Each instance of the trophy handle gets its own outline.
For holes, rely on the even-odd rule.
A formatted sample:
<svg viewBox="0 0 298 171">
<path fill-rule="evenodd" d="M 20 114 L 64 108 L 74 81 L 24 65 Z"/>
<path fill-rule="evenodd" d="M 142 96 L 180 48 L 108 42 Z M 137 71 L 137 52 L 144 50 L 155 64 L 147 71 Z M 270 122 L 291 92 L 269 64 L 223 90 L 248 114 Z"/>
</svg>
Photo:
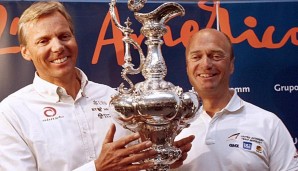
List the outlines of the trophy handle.
<svg viewBox="0 0 298 171">
<path fill-rule="evenodd" d="M 136 0 L 128 0 L 128 7 L 130 10 L 136 12 L 134 11 L 138 11 L 143 8 L 145 4 L 147 1 L 148 0 L 140 0 L 137 2 L 134 1 Z"/>
<path fill-rule="evenodd" d="M 121 25 L 118 21 L 116 16 L 115 13 L 116 0 L 112 0 L 110 4 L 110 8 L 109 9 L 112 20 L 118 29 L 122 32 L 124 36 L 121 40 L 125 43 L 125 47 L 124 64 L 121 66 L 124 68 L 121 73 L 121 77 L 126 81 L 127 81 L 130 87 L 129 89 L 125 88 L 123 83 L 120 84 L 119 88 L 119 92 L 122 93 L 128 94 L 132 93 L 135 87 L 131 80 L 127 77 L 127 74 L 133 75 L 135 74 L 139 74 L 141 71 L 143 67 L 145 61 L 145 57 L 141 48 L 139 44 L 133 40 L 130 36 L 133 32 L 133 29 L 130 28 L 131 23 L 128 17 L 125 23 L 125 27 Z M 134 66 L 131 61 L 132 61 L 132 59 L 130 51 L 130 46 L 133 45 L 138 51 L 140 59 L 140 63 L 138 68 L 134 68 Z M 142 3 L 142 1 L 138 3 Z M 133 2 L 131 4 L 135 2 L 133 0 Z"/>
</svg>

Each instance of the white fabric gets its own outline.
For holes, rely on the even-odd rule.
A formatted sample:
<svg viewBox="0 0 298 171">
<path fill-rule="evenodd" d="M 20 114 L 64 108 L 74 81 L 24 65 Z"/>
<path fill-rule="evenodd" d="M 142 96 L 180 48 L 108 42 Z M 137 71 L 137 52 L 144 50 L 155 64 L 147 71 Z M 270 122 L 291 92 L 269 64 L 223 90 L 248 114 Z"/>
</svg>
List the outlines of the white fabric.
<svg viewBox="0 0 298 171">
<path fill-rule="evenodd" d="M 95 170 L 94 160 L 97 158 L 101 150 L 101 145 L 110 126 L 113 121 L 109 112 L 108 107 L 111 95 L 115 93 L 115 90 L 107 86 L 88 81 L 86 76 L 83 72 L 79 70 L 81 77 L 81 89 L 78 94 L 76 100 L 73 100 L 71 96 L 67 95 L 65 89 L 45 81 L 36 75 L 32 84 L 25 87 L 11 95 L 2 101 L 0 105 L 0 171 L 67 171 L 72 170 L 91 171 Z M 114 140 L 129 132 L 119 126 L 116 132 L 117 136 Z"/>
<path fill-rule="evenodd" d="M 298 170 L 298 166 L 297 155 L 293 140 L 285 126 L 277 116 L 256 106 L 244 101 L 235 92 L 228 105 L 224 109 L 219 112 L 212 118 L 202 109 L 198 112 L 202 114 L 192 123 L 190 127 L 183 130 L 176 138 L 176 140 L 189 135 L 195 135 L 196 137 L 193 143 L 192 148 L 183 166 L 175 170 L 188 171 L 270 171 L 275 171 Z"/>
</svg>

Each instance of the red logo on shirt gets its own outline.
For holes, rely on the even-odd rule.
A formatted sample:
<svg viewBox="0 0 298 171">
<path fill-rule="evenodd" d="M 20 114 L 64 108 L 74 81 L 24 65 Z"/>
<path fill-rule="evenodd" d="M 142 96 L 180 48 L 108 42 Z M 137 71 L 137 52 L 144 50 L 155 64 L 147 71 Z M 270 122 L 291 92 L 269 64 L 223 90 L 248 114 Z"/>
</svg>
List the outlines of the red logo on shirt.
<svg viewBox="0 0 298 171">
<path fill-rule="evenodd" d="M 52 117 L 56 115 L 56 109 L 52 107 L 45 107 L 44 110 L 44 115 L 48 117 Z"/>
</svg>

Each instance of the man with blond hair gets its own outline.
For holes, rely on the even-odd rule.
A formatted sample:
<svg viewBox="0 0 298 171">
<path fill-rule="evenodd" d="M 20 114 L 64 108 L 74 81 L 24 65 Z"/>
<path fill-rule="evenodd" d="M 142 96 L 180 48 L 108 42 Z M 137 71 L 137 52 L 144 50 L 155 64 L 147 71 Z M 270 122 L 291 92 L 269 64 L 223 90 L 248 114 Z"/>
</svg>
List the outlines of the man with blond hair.
<svg viewBox="0 0 298 171">
<path fill-rule="evenodd" d="M 114 89 L 108 86 L 91 82 L 81 69 L 76 68 L 76 63 L 78 52 L 78 48 L 74 33 L 74 27 L 70 16 L 60 2 L 37 2 L 25 10 L 19 21 L 18 33 L 22 57 L 26 60 L 32 61 L 36 69 L 33 83 L 8 96 L 0 104 L 0 171 L 60 171 L 79 170 L 84 171 L 139 170 L 152 168 L 154 163 L 141 161 L 156 156 L 156 151 L 150 149 L 152 142 L 148 141 L 126 146 L 141 137 L 138 133 L 130 134 L 120 127 L 116 128 L 108 109 L 111 96 L 115 93 Z M 184 153 L 184 157 L 172 165 L 173 168 L 180 166 L 185 158 L 187 152 L 190 148 L 193 137 L 189 137 L 175 143 Z M 98 117 L 98 112 L 108 117 Z"/>
</svg>

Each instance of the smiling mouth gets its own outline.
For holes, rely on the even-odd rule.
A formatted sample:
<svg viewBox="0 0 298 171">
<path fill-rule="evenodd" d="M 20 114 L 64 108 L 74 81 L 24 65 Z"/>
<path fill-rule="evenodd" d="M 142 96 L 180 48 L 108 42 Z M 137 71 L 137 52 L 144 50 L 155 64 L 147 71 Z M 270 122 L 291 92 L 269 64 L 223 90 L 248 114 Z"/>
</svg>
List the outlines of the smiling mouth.
<svg viewBox="0 0 298 171">
<path fill-rule="evenodd" d="M 67 61 L 68 57 L 64 57 L 64 58 L 57 59 L 50 62 L 57 64 L 60 64 L 66 61 Z"/>
<path fill-rule="evenodd" d="M 215 76 L 215 74 L 198 74 L 199 77 L 205 78 L 209 78 Z"/>
</svg>

